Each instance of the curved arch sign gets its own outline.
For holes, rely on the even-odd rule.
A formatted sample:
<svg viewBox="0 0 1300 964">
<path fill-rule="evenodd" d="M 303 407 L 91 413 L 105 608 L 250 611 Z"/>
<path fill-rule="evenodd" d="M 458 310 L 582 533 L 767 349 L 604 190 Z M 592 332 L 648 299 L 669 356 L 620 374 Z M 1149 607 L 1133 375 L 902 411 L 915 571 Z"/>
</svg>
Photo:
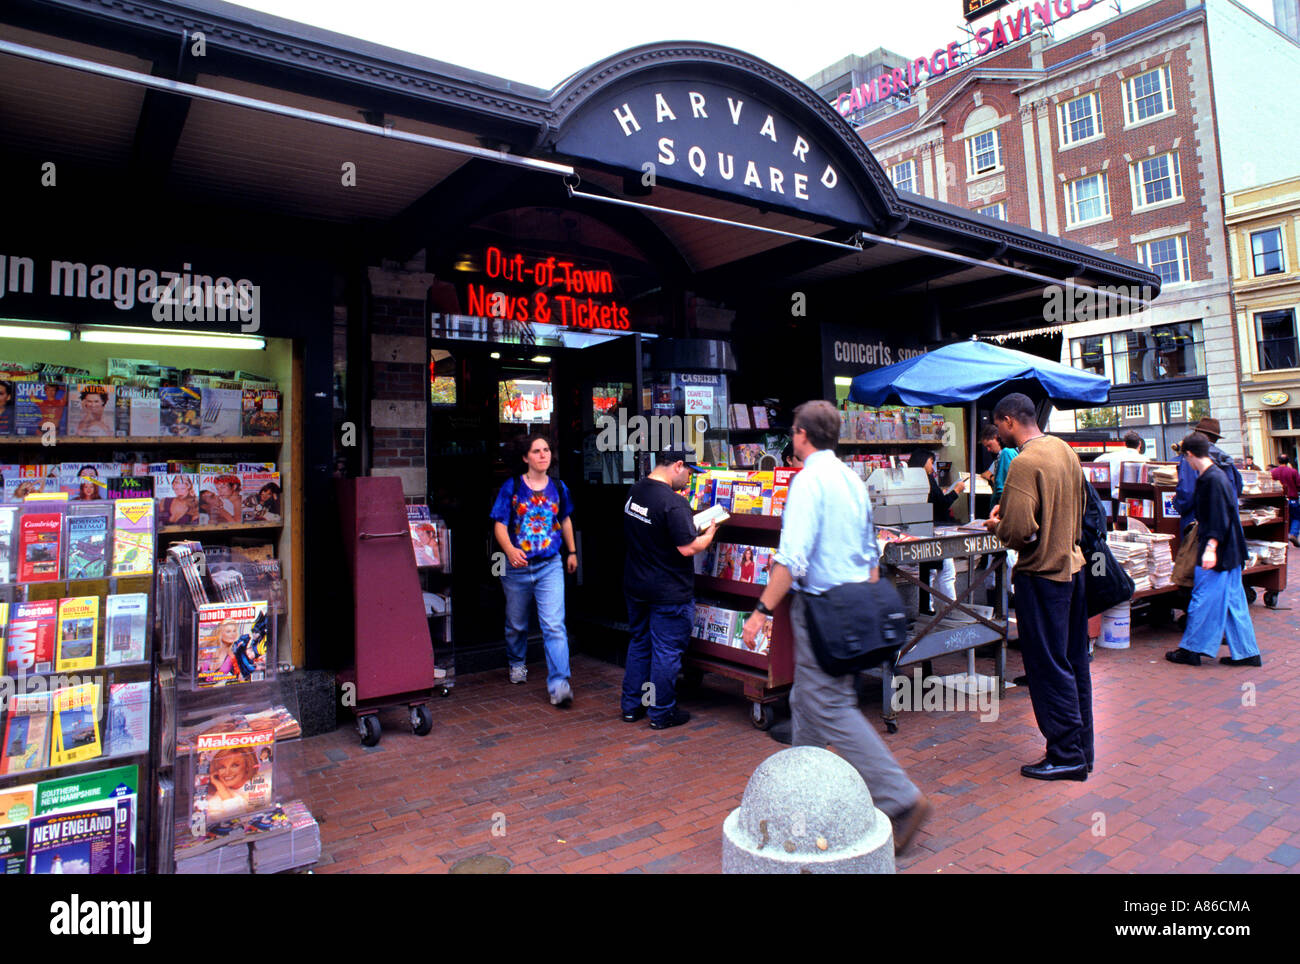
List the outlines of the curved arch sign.
<svg viewBox="0 0 1300 964">
<path fill-rule="evenodd" d="M 665 79 L 599 95 L 562 129 L 554 147 L 562 154 L 603 162 L 640 174 L 647 185 L 659 180 L 738 195 L 751 202 L 858 225 L 875 223 L 839 161 L 818 144 L 817 117 L 802 124 L 751 94 L 708 82 Z"/>
</svg>

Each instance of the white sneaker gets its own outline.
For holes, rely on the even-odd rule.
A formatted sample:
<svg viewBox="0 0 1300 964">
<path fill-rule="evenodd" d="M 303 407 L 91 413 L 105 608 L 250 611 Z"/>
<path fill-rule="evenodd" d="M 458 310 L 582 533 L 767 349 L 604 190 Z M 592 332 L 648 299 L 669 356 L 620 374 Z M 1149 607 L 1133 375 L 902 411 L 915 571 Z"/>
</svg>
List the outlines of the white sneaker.
<svg viewBox="0 0 1300 964">
<path fill-rule="evenodd" d="M 566 680 L 557 685 L 556 689 L 550 693 L 550 701 L 553 706 L 566 707 L 572 703 L 573 695 L 569 682 Z"/>
<path fill-rule="evenodd" d="M 518 666 L 511 666 L 509 670 L 509 679 L 511 684 L 521 684 L 527 681 L 528 670 L 526 666 L 520 665 Z"/>
</svg>

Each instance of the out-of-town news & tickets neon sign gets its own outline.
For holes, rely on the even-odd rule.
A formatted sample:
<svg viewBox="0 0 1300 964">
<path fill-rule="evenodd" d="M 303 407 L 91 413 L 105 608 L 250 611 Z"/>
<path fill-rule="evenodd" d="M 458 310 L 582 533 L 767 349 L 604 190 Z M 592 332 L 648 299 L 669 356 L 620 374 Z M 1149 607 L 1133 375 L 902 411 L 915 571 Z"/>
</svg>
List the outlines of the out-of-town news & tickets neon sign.
<svg viewBox="0 0 1300 964">
<path fill-rule="evenodd" d="M 484 253 L 484 273 L 494 284 L 471 283 L 467 285 L 467 309 L 469 315 L 518 322 L 534 322 L 582 328 L 626 331 L 632 327 L 628 306 L 609 296 L 615 293 L 615 279 L 609 270 L 584 268 L 572 261 L 554 256 L 538 257 L 506 252 L 495 246 L 489 246 Z M 532 289 L 523 294 L 502 289 L 502 282 Z"/>
</svg>

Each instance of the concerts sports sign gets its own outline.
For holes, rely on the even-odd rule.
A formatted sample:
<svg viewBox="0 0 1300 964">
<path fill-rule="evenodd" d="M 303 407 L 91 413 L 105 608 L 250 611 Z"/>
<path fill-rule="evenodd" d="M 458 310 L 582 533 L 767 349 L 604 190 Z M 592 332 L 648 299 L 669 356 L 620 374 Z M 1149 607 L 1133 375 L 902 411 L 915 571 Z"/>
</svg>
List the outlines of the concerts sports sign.
<svg viewBox="0 0 1300 964">
<path fill-rule="evenodd" d="M 831 153 L 818 144 L 813 131 L 755 96 L 714 83 L 665 79 L 603 95 L 562 130 L 555 149 L 562 154 L 592 159 L 662 180 L 738 195 L 756 203 L 854 224 L 870 224 L 874 221 Z"/>
</svg>

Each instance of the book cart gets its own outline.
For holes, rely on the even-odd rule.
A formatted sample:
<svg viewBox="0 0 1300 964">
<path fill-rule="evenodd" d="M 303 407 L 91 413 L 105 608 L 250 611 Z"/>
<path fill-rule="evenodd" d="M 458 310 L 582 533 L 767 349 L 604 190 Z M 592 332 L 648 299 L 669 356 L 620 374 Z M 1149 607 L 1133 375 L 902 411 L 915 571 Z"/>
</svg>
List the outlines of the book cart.
<svg viewBox="0 0 1300 964">
<path fill-rule="evenodd" d="M 702 638 L 698 619 L 683 664 L 689 682 L 698 683 L 705 672 L 741 681 L 745 698 L 751 702 L 751 721 L 756 728 L 766 731 L 775 720 L 775 703 L 790 690 L 794 678 L 793 637 L 790 622 L 790 598 L 789 594 L 774 610 L 772 631 L 766 652 L 752 652 L 740 647 L 725 645 Z M 733 515 L 719 526 L 713 544 L 752 545 L 777 548 L 783 520 L 779 516 Z M 704 596 L 747 615 L 766 586 L 697 573 L 695 580 L 697 600 Z"/>
<path fill-rule="evenodd" d="M 152 582 L 152 500 L 132 500 L 131 514 L 148 521 L 145 552 L 129 553 L 128 547 L 141 548 L 125 521 L 119 541 L 113 502 L 79 506 L 57 501 L 32 501 L 0 506 L 0 656 L 4 669 L 0 699 L 0 873 L 132 873 L 145 871 L 150 802 L 149 792 Z"/>
</svg>

